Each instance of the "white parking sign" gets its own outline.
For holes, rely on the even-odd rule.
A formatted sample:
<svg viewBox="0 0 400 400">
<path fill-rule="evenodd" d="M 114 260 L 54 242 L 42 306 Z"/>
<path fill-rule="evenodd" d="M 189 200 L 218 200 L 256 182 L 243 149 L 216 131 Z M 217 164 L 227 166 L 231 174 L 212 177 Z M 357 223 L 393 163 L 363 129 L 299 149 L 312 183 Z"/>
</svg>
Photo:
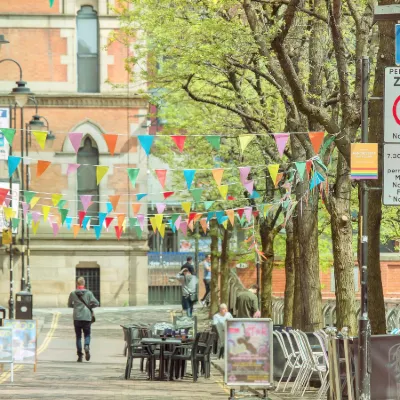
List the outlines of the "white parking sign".
<svg viewBox="0 0 400 400">
<path fill-rule="evenodd" d="M 385 85 L 384 108 L 384 141 L 390 143 L 400 143 L 400 67 L 387 67 L 385 70 Z"/>
</svg>

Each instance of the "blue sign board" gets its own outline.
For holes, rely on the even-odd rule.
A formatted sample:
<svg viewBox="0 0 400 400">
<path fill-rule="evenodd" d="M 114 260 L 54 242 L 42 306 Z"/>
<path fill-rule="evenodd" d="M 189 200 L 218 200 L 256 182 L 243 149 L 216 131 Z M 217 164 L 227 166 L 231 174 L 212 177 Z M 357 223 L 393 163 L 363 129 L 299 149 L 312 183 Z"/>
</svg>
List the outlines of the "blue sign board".
<svg viewBox="0 0 400 400">
<path fill-rule="evenodd" d="M 395 27 L 395 63 L 396 65 L 400 65 L 400 24 L 396 24 Z"/>
</svg>

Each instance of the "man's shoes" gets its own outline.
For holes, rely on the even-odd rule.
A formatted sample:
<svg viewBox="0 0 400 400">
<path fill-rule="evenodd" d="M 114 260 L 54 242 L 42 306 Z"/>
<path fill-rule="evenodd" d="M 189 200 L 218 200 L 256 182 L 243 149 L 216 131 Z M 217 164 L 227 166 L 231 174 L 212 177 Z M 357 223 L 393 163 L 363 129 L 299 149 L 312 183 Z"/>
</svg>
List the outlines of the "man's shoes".
<svg viewBox="0 0 400 400">
<path fill-rule="evenodd" d="M 89 346 L 87 345 L 85 345 L 84 349 L 85 353 L 85 357 L 86 361 L 89 361 L 90 359 L 90 353 Z"/>
<path fill-rule="evenodd" d="M 83 356 L 82 355 L 78 355 L 77 363 L 78 362 L 82 362 L 83 360 Z"/>
</svg>

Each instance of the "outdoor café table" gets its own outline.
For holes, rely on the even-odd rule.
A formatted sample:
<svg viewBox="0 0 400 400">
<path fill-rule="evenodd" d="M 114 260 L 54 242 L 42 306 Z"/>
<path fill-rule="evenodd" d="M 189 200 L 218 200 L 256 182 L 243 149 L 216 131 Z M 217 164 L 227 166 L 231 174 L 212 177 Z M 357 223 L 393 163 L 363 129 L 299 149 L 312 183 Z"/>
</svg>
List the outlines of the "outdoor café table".
<svg viewBox="0 0 400 400">
<path fill-rule="evenodd" d="M 171 346 L 179 345 L 182 343 L 182 339 L 172 338 L 174 337 L 168 338 L 168 337 L 164 339 L 160 338 L 143 338 L 140 342 L 144 345 L 158 345 L 160 348 L 159 372 L 159 378 L 160 380 L 164 380 L 165 376 L 164 372 L 164 352 L 167 345 L 173 345 Z"/>
</svg>

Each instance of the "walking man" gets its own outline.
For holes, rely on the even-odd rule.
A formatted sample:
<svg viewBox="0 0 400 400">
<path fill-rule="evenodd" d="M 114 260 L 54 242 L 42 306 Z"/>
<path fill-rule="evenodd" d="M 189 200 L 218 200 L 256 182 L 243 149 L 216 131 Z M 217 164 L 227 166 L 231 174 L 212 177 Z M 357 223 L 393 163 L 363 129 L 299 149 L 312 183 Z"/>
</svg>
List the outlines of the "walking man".
<svg viewBox="0 0 400 400">
<path fill-rule="evenodd" d="M 193 258 L 190 256 L 188 256 L 185 264 L 182 265 L 181 269 L 183 270 L 185 268 L 189 271 L 191 275 L 196 275 L 195 270 L 193 264 Z"/>
<path fill-rule="evenodd" d="M 184 311 L 186 311 L 188 317 L 192 317 L 193 311 L 193 307 L 194 303 L 198 300 L 197 295 L 197 280 L 196 276 L 191 274 L 187 268 L 183 268 L 177 276 L 177 278 L 181 281 L 182 285 L 182 307 Z"/>
<path fill-rule="evenodd" d="M 204 307 L 206 299 L 210 291 L 211 275 L 211 255 L 208 254 L 203 262 L 204 272 L 203 280 L 205 287 L 205 293 L 201 301 L 202 304 Z"/>
<path fill-rule="evenodd" d="M 90 359 L 90 344 L 91 334 L 92 312 L 92 308 L 98 307 L 99 303 L 90 290 L 85 289 L 85 280 L 82 276 L 77 279 L 77 289 L 71 292 L 68 301 L 68 307 L 73 308 L 73 316 L 76 339 L 76 343 L 78 359 L 77 362 L 82 362 L 83 355 L 82 348 L 82 330 L 84 335 L 84 344 L 85 358 L 88 362 Z"/>
<path fill-rule="evenodd" d="M 257 294 L 258 288 L 258 284 L 253 284 L 247 290 L 240 293 L 237 298 L 236 301 L 237 318 L 259 318 L 261 314 L 259 310 Z"/>
</svg>

